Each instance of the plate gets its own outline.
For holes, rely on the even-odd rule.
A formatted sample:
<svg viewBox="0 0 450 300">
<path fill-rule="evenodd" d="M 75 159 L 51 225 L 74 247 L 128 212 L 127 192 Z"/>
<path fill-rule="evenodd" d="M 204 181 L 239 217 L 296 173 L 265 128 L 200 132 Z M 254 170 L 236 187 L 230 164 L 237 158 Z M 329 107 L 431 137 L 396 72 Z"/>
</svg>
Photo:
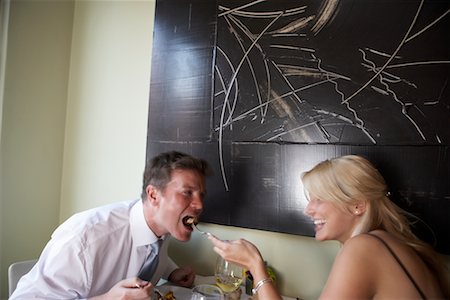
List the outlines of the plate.
<svg viewBox="0 0 450 300">
<path fill-rule="evenodd" d="M 160 285 L 162 286 L 157 286 L 158 290 L 164 295 L 170 291 L 172 291 L 177 300 L 188 300 L 192 297 L 192 293 L 191 289 L 172 285 Z"/>
</svg>

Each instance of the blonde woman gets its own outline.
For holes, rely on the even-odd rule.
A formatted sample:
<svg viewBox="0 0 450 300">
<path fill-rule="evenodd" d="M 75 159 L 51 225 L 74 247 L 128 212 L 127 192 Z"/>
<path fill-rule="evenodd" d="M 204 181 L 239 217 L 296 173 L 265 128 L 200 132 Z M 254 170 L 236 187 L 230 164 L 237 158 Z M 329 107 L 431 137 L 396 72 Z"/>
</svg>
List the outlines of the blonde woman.
<svg viewBox="0 0 450 300">
<path fill-rule="evenodd" d="M 365 158 L 353 154 L 323 161 L 301 176 L 308 202 L 305 212 L 315 223 L 315 238 L 320 241 L 337 240 L 343 245 L 336 258 L 320 297 L 322 299 L 450 299 L 448 271 L 436 252 L 428 245 L 416 237 L 411 231 L 407 217 L 407 213 L 390 201 L 385 181 L 376 168 Z M 216 252 L 227 260 L 242 265 L 253 274 L 255 285 L 253 291 L 259 295 L 259 300 L 269 299 L 282 299 L 265 271 L 264 260 L 256 247 L 246 240 L 239 240 L 226 242 L 210 237 Z"/>
</svg>

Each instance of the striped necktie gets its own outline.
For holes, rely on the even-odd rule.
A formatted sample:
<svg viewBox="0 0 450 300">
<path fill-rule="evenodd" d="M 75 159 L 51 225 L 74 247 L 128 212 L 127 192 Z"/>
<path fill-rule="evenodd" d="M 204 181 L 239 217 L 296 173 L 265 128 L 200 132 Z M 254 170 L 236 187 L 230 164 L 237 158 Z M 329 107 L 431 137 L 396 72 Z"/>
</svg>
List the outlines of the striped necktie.
<svg viewBox="0 0 450 300">
<path fill-rule="evenodd" d="M 158 239 L 158 241 L 157 241 L 150 245 L 150 246 L 152 250 L 140 271 L 138 277 L 143 280 L 148 281 L 150 281 L 157 268 L 159 260 L 159 254 L 160 246 L 162 245 L 163 241 L 162 239 Z"/>
</svg>

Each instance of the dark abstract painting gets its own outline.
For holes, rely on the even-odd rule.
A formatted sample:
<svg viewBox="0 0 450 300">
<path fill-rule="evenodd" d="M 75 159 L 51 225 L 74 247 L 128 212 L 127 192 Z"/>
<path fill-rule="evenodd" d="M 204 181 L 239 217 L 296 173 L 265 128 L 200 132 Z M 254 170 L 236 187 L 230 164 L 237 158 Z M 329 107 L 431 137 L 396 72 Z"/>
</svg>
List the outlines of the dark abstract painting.
<svg viewBox="0 0 450 300">
<path fill-rule="evenodd" d="M 328 0 L 320 1 L 269 0 L 265 1 L 157 0 L 156 8 L 149 113 L 147 153 L 149 158 L 160 151 L 176 149 L 208 159 L 215 169 L 215 176 L 208 181 L 208 194 L 203 221 L 222 224 L 306 235 L 313 235 L 312 225 L 302 212 L 305 205 L 300 179 L 300 174 L 324 159 L 347 154 L 360 154 L 370 159 L 380 170 L 387 180 L 394 202 L 421 218 L 414 226 L 418 235 L 430 241 L 440 252 L 450 253 L 449 237 L 450 165 L 449 157 L 450 125 L 449 89 L 450 61 L 450 1 L 417 1 Z"/>
</svg>

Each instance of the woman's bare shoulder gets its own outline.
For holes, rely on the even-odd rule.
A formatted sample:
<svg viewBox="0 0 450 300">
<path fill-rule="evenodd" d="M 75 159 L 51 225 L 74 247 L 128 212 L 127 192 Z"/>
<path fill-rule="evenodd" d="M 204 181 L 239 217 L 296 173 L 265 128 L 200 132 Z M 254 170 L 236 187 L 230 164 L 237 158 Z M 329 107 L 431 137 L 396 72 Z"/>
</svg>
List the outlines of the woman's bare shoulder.
<svg viewBox="0 0 450 300">
<path fill-rule="evenodd" d="M 374 238 L 370 236 L 362 234 L 353 237 L 347 240 L 343 245 L 335 260 L 326 285 L 322 293 L 322 297 L 337 297 L 342 299 L 353 298 L 371 298 L 376 293 L 377 287 L 377 279 L 379 272 L 380 259 L 377 254 L 381 251 L 380 246 Z M 352 285 L 347 284 L 352 281 Z"/>
<path fill-rule="evenodd" d="M 353 237 L 349 239 L 343 244 L 343 248 L 341 252 L 353 255 L 363 255 L 365 256 L 369 254 L 382 248 L 383 246 L 378 239 L 371 234 L 367 233 L 368 234 L 360 234 Z"/>
<path fill-rule="evenodd" d="M 380 265 L 384 264 L 386 259 L 390 259 L 386 247 L 383 243 L 371 234 L 360 234 L 347 240 L 344 244 L 336 259 L 342 265 L 346 265 L 351 264 L 350 261 L 358 262 L 353 266 L 361 270 L 370 270 L 374 272 L 380 269 Z"/>
<path fill-rule="evenodd" d="M 415 299 L 420 296 L 416 289 L 400 264 L 401 263 L 426 295 L 434 297 L 440 297 L 439 287 L 432 273 L 412 248 L 393 235 L 383 230 L 377 230 L 368 234 L 360 234 L 349 239 L 344 243 L 340 252 L 336 258 L 332 273 L 333 276 L 325 295 L 333 295 L 339 287 L 339 284 L 343 284 L 346 282 L 354 282 L 359 284 L 360 288 L 354 291 L 346 291 L 346 296 L 355 296 L 354 292 L 361 298 L 371 298 L 376 296 L 380 298 L 404 298 Z M 388 246 L 392 252 L 387 248 Z"/>
</svg>

